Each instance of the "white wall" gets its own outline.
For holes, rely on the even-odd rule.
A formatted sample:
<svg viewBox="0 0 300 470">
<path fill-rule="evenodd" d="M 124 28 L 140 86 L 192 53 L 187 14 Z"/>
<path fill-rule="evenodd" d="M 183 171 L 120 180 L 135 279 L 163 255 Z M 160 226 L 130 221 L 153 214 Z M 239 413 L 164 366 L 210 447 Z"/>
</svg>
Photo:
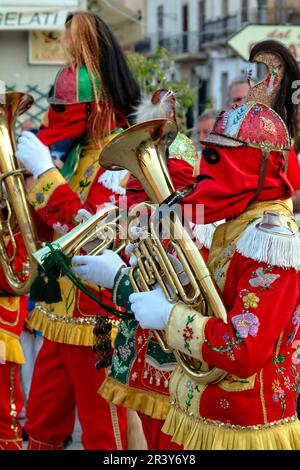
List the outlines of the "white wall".
<svg viewBox="0 0 300 470">
<path fill-rule="evenodd" d="M 227 97 L 228 89 L 223 90 L 222 85 L 222 74 L 227 71 L 228 77 L 228 86 L 230 86 L 232 82 L 241 76 L 245 70 L 247 64 L 242 60 L 235 57 L 220 57 L 218 58 L 211 59 L 211 78 L 209 83 L 210 87 L 209 95 L 216 99 L 216 103 L 215 108 L 222 108 L 224 101 Z"/>
<path fill-rule="evenodd" d="M 30 65 L 28 62 L 28 32 L 4 31 L 0 31 L 0 80 L 4 81 L 9 86 L 16 85 L 16 91 L 27 91 L 28 84 L 33 85 L 38 85 L 39 90 L 44 93 L 48 93 L 50 87 L 53 81 L 59 66 L 55 65 Z M 47 103 L 45 99 L 40 105 L 47 107 Z"/>
</svg>

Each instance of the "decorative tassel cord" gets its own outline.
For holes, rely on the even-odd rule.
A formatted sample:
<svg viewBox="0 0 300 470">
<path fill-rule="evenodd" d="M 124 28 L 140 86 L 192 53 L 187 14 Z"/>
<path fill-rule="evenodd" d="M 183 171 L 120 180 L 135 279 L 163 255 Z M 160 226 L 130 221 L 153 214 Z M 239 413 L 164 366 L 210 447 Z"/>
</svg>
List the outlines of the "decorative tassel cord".
<svg viewBox="0 0 300 470">
<path fill-rule="evenodd" d="M 71 269 L 71 258 L 68 258 L 63 252 L 57 244 L 55 249 L 51 243 L 47 243 L 46 246 L 48 246 L 51 252 L 42 259 L 42 269 L 44 273 L 44 276 L 40 274 L 33 282 L 30 293 L 32 299 L 38 301 L 43 301 L 49 304 L 59 302 L 62 300 L 60 287 L 58 280 L 61 276 L 67 276 L 76 287 L 99 305 L 115 316 L 122 319 L 132 319 L 134 315 L 125 312 L 121 312 L 113 307 L 104 303 L 88 288 L 84 285 Z M 48 278 L 48 283 L 45 282 L 45 276 Z"/>
</svg>

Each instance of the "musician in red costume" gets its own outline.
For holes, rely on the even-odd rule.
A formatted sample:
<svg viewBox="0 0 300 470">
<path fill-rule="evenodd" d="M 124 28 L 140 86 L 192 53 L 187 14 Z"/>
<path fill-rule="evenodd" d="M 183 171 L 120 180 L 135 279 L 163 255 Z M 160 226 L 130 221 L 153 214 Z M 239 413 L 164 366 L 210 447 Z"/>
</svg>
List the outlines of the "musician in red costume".
<svg viewBox="0 0 300 470">
<path fill-rule="evenodd" d="M 23 406 L 23 395 L 20 383 L 19 370 L 19 366 L 24 363 L 24 357 L 19 338 L 25 323 L 27 311 L 27 296 L 16 296 L 8 284 L 6 278 L 3 266 L 0 271 L 0 287 L 1 291 L 0 300 L 0 450 L 22 450 L 22 429 L 18 417 Z M 25 281 L 28 274 L 28 261 L 25 248 L 20 235 L 16 234 L 16 241 L 18 248 L 17 256 L 14 262 L 14 272 L 17 278 L 21 281 Z M 8 242 L 8 252 L 11 257 L 12 254 L 12 244 Z"/>
<path fill-rule="evenodd" d="M 24 132 L 19 141 L 17 155 L 21 162 L 34 177 L 34 184 L 28 194 L 28 200 L 39 218 L 39 227 L 56 238 L 72 229 L 85 215 L 83 209 L 93 214 L 101 204 L 115 200 L 124 190 L 120 185 L 121 181 L 113 179 L 98 165 L 99 154 L 102 147 L 122 126 L 127 125 L 128 118 L 139 99 L 139 89 L 129 70 L 120 47 L 106 24 L 96 15 L 86 12 L 77 12 L 68 16 L 63 44 L 67 58 L 66 65 L 58 72 L 50 97 L 50 106 L 48 114 L 48 125 L 42 127 L 37 136 Z M 82 442 L 85 449 L 126 449 L 126 412 L 104 401 L 96 392 L 105 378 L 108 363 L 104 361 L 100 370 L 95 369 L 95 356 L 92 350 L 94 329 L 97 316 L 106 315 L 106 310 L 73 286 L 69 280 L 61 279 L 60 284 L 62 299 L 59 303 L 51 303 L 51 297 L 57 292 L 48 292 L 47 303 L 38 302 L 30 320 L 31 327 L 42 332 L 45 339 L 36 362 L 27 408 L 26 430 L 29 435 L 29 449 L 38 450 L 62 449 L 63 440 L 73 432 L 76 407 L 82 429 Z M 60 172 L 53 164 L 49 150 L 50 145 L 64 139 L 75 140 Z M 109 297 L 103 289 L 99 292 L 94 289 L 94 293 L 106 301 Z"/>
<path fill-rule="evenodd" d="M 274 41 L 266 41 L 256 45 L 252 50 L 250 60 L 265 63 L 269 70 L 267 79 L 251 89 L 245 104 L 220 116 L 211 135 L 207 138 L 200 173 L 208 177 L 196 186 L 194 192 L 183 201 L 187 204 L 192 204 L 194 217 L 198 204 L 204 204 L 204 220 L 209 223 L 225 217 L 226 222 L 217 228 L 213 240 L 208 263 L 213 277 L 220 290 L 226 315 L 225 319 L 203 316 L 201 309 L 188 308 L 184 303 L 170 304 L 158 289 L 149 293 L 133 294 L 129 299 L 136 318 L 143 327 L 165 330 L 169 346 L 182 352 L 186 356 L 217 369 L 217 380 L 202 382 L 192 378 L 186 369 L 178 365 L 170 382 L 171 407 L 163 429 L 175 442 L 193 450 L 261 450 L 297 450 L 300 445 L 300 427 L 296 412 L 296 401 L 299 378 L 297 347 L 299 340 L 299 310 L 300 288 L 299 280 L 300 242 L 291 200 L 292 188 L 285 172 L 290 148 L 289 128 L 292 135 L 298 106 L 292 105 L 292 82 L 300 79 L 298 66 L 287 49 Z"/>
<path fill-rule="evenodd" d="M 101 396 L 113 403 L 137 411 L 141 419 L 149 450 L 179 450 L 179 446 L 171 442 L 170 438 L 160 431 L 169 408 L 169 380 L 175 365 L 175 358 L 172 354 L 163 352 L 152 331 L 137 327 L 136 320 L 122 320 L 116 340 L 111 374 L 103 384 L 99 392 Z M 119 271 L 124 263 L 117 254 L 107 250 L 103 255 L 95 257 L 81 256 L 73 257 L 74 269 L 78 276 L 95 284 L 102 285 L 112 289 L 112 297 L 115 304 L 128 308 L 128 297 L 133 291 L 126 271 Z M 180 133 L 169 149 L 168 168 L 176 189 L 180 189 L 195 182 L 194 167 L 198 159 L 196 149 L 190 139 Z M 158 90 L 150 98 L 146 98 L 139 107 L 136 114 L 136 122 L 142 122 L 150 119 L 166 117 L 175 121 L 175 101 L 173 93 L 167 90 Z M 126 189 L 128 208 L 149 199 L 139 182 L 132 175 L 128 181 Z M 198 242 L 208 247 L 212 232 L 212 227 L 199 227 L 197 229 Z M 130 254 L 130 247 L 126 251 Z M 131 257 L 131 263 L 135 261 Z"/>
</svg>

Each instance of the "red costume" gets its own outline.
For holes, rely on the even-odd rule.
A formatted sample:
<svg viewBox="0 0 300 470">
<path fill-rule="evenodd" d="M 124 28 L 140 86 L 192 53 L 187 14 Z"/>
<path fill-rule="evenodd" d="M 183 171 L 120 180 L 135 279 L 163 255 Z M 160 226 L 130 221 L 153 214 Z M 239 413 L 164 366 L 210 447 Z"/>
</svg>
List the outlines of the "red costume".
<svg viewBox="0 0 300 470">
<path fill-rule="evenodd" d="M 293 216 L 291 200 L 292 189 L 284 171 L 290 144 L 286 127 L 278 115 L 266 105 L 257 102 L 254 100 L 221 115 L 207 140 L 200 172 L 210 177 L 200 183 L 192 195 L 186 198 L 185 203 L 194 204 L 194 214 L 198 204 L 204 204 L 205 221 L 210 222 L 226 217 L 227 222 L 219 226 L 215 233 L 209 257 L 209 267 L 219 289 L 227 314 L 227 324 L 218 318 L 203 316 L 200 310 L 190 308 L 180 302 L 174 306 L 168 320 L 167 329 L 168 344 L 173 348 L 208 365 L 222 369 L 224 373 L 217 383 L 201 383 L 192 379 L 182 367 L 177 366 L 170 383 L 172 406 L 163 429 L 187 449 L 200 450 L 229 449 L 265 450 L 300 449 L 300 427 L 296 412 L 296 401 L 299 378 L 297 351 L 299 336 L 299 314 L 300 286 L 299 281 L 300 243 L 297 225 Z M 268 54 L 266 63 L 282 73 L 284 67 L 279 55 Z M 266 98 L 271 99 L 273 92 L 266 93 Z"/>
<path fill-rule="evenodd" d="M 0 409 L 0 450 L 22 450 L 22 430 L 18 418 L 20 412 L 23 406 L 23 395 L 20 384 L 19 370 L 19 366 L 24 363 L 24 357 L 19 338 L 24 325 L 27 312 L 27 297 L 14 296 L 7 282 L 2 268 L 0 272 L 0 287 L 1 291 L 0 304 Z M 18 254 L 14 263 L 15 273 L 20 280 L 25 276 L 28 268 L 25 248 L 19 235 L 17 235 L 16 239 L 18 247 Z"/>
<path fill-rule="evenodd" d="M 172 442 L 161 430 L 169 408 L 169 381 L 176 362 L 174 355 L 163 352 L 152 331 L 143 329 L 139 326 L 135 320 L 122 320 L 116 340 L 111 375 L 104 383 L 100 390 L 101 396 L 113 403 L 138 411 L 141 419 L 149 450 L 178 450 L 180 447 Z M 168 168 L 176 190 L 191 184 L 195 181 L 193 167 L 197 160 L 196 149 L 190 140 L 180 133 L 170 148 L 170 157 L 168 161 Z M 128 309 L 128 297 L 133 291 L 127 274 L 123 273 L 116 277 L 113 293 L 113 302 Z M 141 185 L 134 177 L 130 177 L 126 187 L 126 194 L 129 209 L 135 204 L 150 200 Z M 163 100 L 167 96 L 167 106 L 171 102 L 170 112 L 162 112 L 174 119 L 174 96 L 169 92 L 158 97 Z M 142 120 L 152 117 L 156 117 L 157 110 L 153 109 L 153 114 L 148 115 L 150 103 L 145 103 L 147 110 L 139 113 Z M 153 95 L 157 96 L 158 92 Z"/>
<path fill-rule="evenodd" d="M 93 330 L 97 315 L 107 314 L 104 309 L 80 291 L 67 279 L 61 279 L 62 301 L 53 305 L 38 303 L 30 320 L 31 327 L 42 332 L 45 339 L 36 362 L 27 409 L 26 430 L 30 437 L 29 449 L 59 449 L 67 435 L 72 434 L 76 405 L 83 432 L 82 441 L 85 449 L 126 449 L 126 410 L 116 408 L 105 401 L 96 392 L 106 375 L 106 369 L 95 370 L 95 356 L 91 348 L 93 344 Z M 48 231 L 56 236 L 67 232 L 76 225 L 76 216 L 79 210 L 83 208 L 94 214 L 99 206 L 114 199 L 116 195 L 99 181 L 104 172 L 98 165 L 99 151 L 90 145 L 84 144 L 80 155 L 75 155 L 73 172 L 68 174 L 69 185 L 57 169 L 53 169 L 42 175 L 28 196 L 29 201 Z M 81 104 L 72 104 L 66 98 L 63 111 L 51 104 L 49 127 L 41 130 L 39 137 L 49 145 L 57 140 L 67 137 L 80 137 L 86 129 L 88 104 L 92 104 L 91 84 L 84 67 L 75 73 L 81 75 L 82 80 L 68 72 L 69 82 L 63 82 L 66 70 L 61 70 L 55 84 L 58 100 L 60 87 L 63 85 L 68 99 L 68 88 L 77 87 Z M 109 294 L 103 290 L 99 294 L 104 301 L 109 301 Z M 113 129 L 122 122 L 115 115 Z M 79 114 L 71 113 L 75 106 Z"/>
</svg>

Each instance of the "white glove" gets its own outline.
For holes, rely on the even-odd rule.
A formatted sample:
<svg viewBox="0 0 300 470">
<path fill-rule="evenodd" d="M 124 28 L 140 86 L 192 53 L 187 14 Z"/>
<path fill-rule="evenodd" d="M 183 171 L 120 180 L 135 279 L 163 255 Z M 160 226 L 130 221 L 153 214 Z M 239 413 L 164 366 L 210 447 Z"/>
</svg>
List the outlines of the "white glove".
<svg viewBox="0 0 300 470">
<path fill-rule="evenodd" d="M 43 173 L 47 171 L 52 168 L 56 168 L 52 160 L 49 148 L 42 143 L 33 133 L 28 131 L 24 131 L 21 135 L 18 141 L 16 155 L 19 160 L 22 164 L 33 176 L 36 179 Z"/>
<path fill-rule="evenodd" d="M 168 318 L 174 305 L 167 301 L 161 288 L 159 287 L 151 291 L 132 294 L 128 297 L 131 304 L 131 309 L 134 314 L 136 319 L 142 328 L 147 329 L 165 330 L 166 328 Z"/>
<path fill-rule="evenodd" d="M 88 211 L 84 209 L 79 209 L 75 217 L 76 222 L 81 223 L 83 223 L 90 219 L 92 216 L 92 214 Z"/>
<path fill-rule="evenodd" d="M 120 256 L 111 250 L 104 250 L 103 254 L 96 256 L 75 256 L 72 260 L 72 270 L 83 280 L 105 288 L 112 289 L 116 275 L 122 266 L 126 266 Z"/>
</svg>

